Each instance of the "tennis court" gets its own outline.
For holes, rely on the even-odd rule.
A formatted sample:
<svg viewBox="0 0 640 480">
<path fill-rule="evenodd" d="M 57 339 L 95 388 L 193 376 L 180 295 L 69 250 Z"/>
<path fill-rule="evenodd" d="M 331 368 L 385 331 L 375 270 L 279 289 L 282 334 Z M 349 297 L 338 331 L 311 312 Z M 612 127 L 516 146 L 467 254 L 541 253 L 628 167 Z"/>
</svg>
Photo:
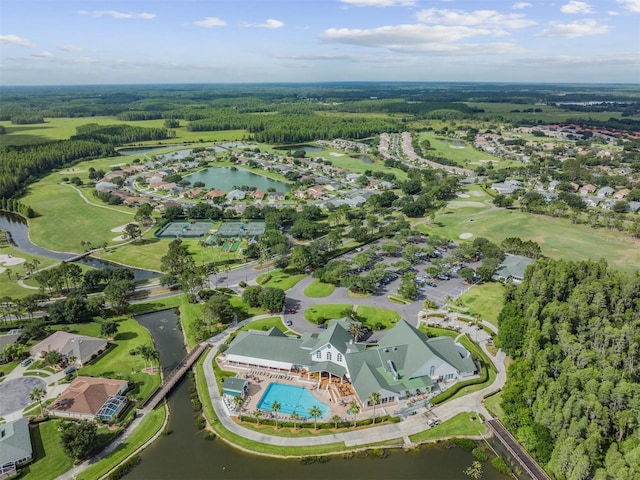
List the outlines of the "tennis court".
<svg viewBox="0 0 640 480">
<path fill-rule="evenodd" d="M 217 234 L 222 237 L 256 237 L 262 235 L 265 231 L 265 221 L 252 221 L 250 222 L 225 222 L 218 228 Z"/>
<path fill-rule="evenodd" d="M 199 238 L 207 235 L 213 226 L 213 222 L 197 222 L 193 223 L 187 222 L 170 222 L 154 234 L 158 238 Z"/>
</svg>

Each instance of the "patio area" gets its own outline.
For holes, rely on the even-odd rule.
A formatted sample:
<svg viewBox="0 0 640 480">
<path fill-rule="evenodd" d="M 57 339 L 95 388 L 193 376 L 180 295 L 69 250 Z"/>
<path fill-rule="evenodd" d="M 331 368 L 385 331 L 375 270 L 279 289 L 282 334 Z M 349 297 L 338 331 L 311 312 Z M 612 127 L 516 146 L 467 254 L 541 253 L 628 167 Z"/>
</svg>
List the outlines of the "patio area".
<svg viewBox="0 0 640 480">
<path fill-rule="evenodd" d="M 276 383 L 306 388 L 308 392 L 320 402 L 330 408 L 330 412 L 326 417 L 317 419 L 322 422 L 329 422 L 332 416 L 337 415 L 344 421 L 353 421 L 353 415 L 348 412 L 350 405 L 354 400 L 358 401 L 361 410 L 357 415 L 358 419 L 370 418 L 373 414 L 373 407 L 365 407 L 357 399 L 352 387 L 347 381 L 334 376 L 330 378 L 314 373 L 310 374 L 306 371 L 294 372 L 286 372 L 249 367 L 233 366 L 222 362 L 218 363 L 223 370 L 235 372 L 237 378 L 249 380 L 248 390 L 243 403 L 238 407 L 231 402 L 225 402 L 231 416 L 252 416 L 265 392 L 271 383 Z M 383 416 L 386 412 L 382 406 L 376 406 L 376 416 Z M 279 412 L 278 419 L 289 422 L 289 415 Z M 275 418 L 275 413 L 264 411 L 262 418 Z M 312 418 L 304 420 L 302 418 L 298 421 L 313 422 Z"/>
</svg>

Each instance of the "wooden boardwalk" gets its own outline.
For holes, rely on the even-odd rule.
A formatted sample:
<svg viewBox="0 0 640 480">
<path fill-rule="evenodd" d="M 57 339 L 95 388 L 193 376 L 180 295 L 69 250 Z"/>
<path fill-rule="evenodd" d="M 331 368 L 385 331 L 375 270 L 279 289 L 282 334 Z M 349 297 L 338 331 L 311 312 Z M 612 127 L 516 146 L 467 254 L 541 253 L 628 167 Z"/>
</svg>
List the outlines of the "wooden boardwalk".
<svg viewBox="0 0 640 480">
<path fill-rule="evenodd" d="M 534 480 L 551 480 L 550 476 L 546 473 L 507 430 L 497 419 L 493 419 L 486 422 L 497 438 L 505 447 L 512 456 L 520 465 L 529 476 Z"/>
<path fill-rule="evenodd" d="M 148 411 L 153 410 L 166 396 L 182 378 L 185 374 L 193 365 L 200 356 L 209 346 L 209 344 L 205 342 L 200 344 L 193 350 L 179 363 L 177 367 L 173 370 L 165 377 L 161 386 L 146 400 L 142 406 L 142 408 Z"/>
</svg>

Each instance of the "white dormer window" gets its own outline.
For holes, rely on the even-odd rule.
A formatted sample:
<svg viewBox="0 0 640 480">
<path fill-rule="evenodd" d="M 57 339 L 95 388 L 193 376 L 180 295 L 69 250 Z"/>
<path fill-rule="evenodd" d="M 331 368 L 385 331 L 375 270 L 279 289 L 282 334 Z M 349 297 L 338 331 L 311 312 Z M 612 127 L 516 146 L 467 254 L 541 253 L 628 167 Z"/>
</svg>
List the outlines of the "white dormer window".
<svg viewBox="0 0 640 480">
<path fill-rule="evenodd" d="M 430 368 L 430 374 L 429 374 L 430 376 L 434 376 L 435 372 L 435 366 L 432 365 Z"/>
<path fill-rule="evenodd" d="M 321 351 L 319 350 L 317 351 L 316 352 L 316 359 L 320 360 L 321 358 Z"/>
<path fill-rule="evenodd" d="M 341 353 L 338 353 L 337 356 L 337 362 L 341 362 L 343 361 L 343 357 Z"/>
<path fill-rule="evenodd" d="M 330 361 L 332 360 L 332 356 L 330 351 L 329 350 L 326 354 L 326 360 Z"/>
</svg>

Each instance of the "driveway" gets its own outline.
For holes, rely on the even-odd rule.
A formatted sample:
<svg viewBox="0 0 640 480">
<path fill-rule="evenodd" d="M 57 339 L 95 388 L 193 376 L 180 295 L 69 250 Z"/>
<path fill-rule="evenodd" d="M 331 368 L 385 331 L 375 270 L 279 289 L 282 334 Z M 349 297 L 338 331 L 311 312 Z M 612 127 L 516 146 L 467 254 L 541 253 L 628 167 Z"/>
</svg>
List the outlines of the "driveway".
<svg viewBox="0 0 640 480">
<path fill-rule="evenodd" d="M 21 410 L 31 403 L 30 396 L 31 391 L 35 388 L 46 388 L 46 384 L 43 379 L 35 376 L 29 376 L 25 377 L 6 380 L 0 384 L 0 416 L 4 417 L 10 414 Z"/>
</svg>

